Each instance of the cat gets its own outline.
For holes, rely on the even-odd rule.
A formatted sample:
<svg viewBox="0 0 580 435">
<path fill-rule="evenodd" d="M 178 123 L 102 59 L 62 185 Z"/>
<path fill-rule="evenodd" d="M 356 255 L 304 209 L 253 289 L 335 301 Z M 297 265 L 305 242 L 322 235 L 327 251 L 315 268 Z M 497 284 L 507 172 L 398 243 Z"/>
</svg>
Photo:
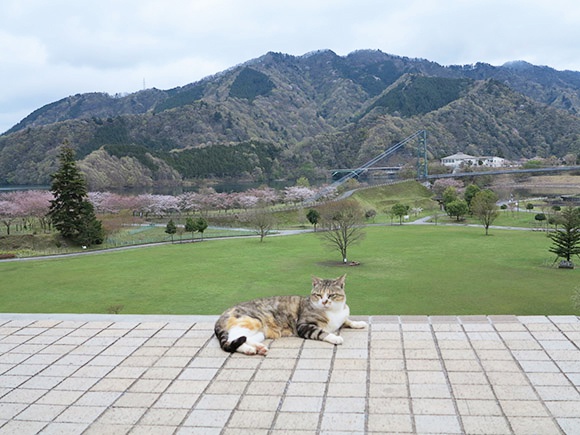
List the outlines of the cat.
<svg viewBox="0 0 580 435">
<path fill-rule="evenodd" d="M 349 319 L 350 310 L 347 304 L 344 288 L 346 275 L 333 279 L 323 279 L 312 276 L 312 290 L 310 296 L 279 296 L 252 300 L 241 303 L 225 311 L 216 322 L 214 331 L 221 348 L 228 352 L 239 352 L 249 355 L 267 355 L 268 349 L 262 342 L 266 339 L 295 336 L 307 339 L 319 340 L 338 345 L 343 344 L 343 337 L 336 334 L 341 327 L 360 329 L 366 326 L 365 321 L 353 321 Z"/>
</svg>

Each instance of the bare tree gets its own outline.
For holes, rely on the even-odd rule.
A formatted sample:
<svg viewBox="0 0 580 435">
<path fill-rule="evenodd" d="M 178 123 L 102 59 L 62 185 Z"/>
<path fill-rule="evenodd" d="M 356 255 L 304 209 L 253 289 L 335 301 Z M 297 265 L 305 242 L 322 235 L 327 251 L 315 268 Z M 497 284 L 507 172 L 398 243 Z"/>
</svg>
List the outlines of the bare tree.
<svg viewBox="0 0 580 435">
<path fill-rule="evenodd" d="M 347 263 L 347 251 L 349 247 L 361 241 L 365 235 L 362 225 L 364 221 L 364 212 L 356 201 L 352 200 L 347 200 L 338 202 L 330 202 L 319 208 L 321 219 L 321 226 L 323 230 L 321 237 L 328 243 L 330 247 L 339 251 L 341 255 L 343 263 Z"/>
<path fill-rule="evenodd" d="M 247 220 L 255 231 L 260 237 L 260 242 L 263 242 L 263 240 L 271 231 L 274 226 L 275 222 L 275 218 L 271 213 L 264 211 L 257 210 L 249 215 Z"/>
</svg>

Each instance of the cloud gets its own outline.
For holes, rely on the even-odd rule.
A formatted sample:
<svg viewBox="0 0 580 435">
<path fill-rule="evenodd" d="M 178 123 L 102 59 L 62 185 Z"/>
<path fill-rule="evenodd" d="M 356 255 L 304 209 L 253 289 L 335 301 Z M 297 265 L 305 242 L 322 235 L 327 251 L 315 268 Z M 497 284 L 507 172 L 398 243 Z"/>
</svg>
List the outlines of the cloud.
<svg viewBox="0 0 580 435">
<path fill-rule="evenodd" d="M 76 93 L 99 91 L 111 93 L 133 92 L 144 86 L 165 89 L 184 85 L 271 51 L 300 55 L 317 49 L 330 49 L 343 56 L 357 49 L 377 49 L 396 55 L 425 58 L 445 65 L 484 62 L 500 64 L 510 60 L 524 60 L 561 69 L 580 70 L 580 7 L 575 0 L 440 0 L 408 0 L 404 2 L 386 2 L 382 0 L 248 0 L 101 0 L 97 3 L 71 0 L 1 0 L 0 5 L 0 82 L 0 131 L 4 131 L 22 119 L 22 112 L 29 113 L 43 105 Z"/>
</svg>

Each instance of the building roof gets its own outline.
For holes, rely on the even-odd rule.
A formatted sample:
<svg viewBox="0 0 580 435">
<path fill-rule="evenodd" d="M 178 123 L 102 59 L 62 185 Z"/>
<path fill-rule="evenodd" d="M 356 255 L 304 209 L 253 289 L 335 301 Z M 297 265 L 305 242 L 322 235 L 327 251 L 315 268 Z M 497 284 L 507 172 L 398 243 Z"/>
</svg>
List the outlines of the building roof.
<svg viewBox="0 0 580 435">
<path fill-rule="evenodd" d="M 460 160 L 473 159 L 477 159 L 478 157 L 473 156 L 465 154 L 465 153 L 460 152 L 443 158 L 444 159 L 451 159 Z"/>
</svg>

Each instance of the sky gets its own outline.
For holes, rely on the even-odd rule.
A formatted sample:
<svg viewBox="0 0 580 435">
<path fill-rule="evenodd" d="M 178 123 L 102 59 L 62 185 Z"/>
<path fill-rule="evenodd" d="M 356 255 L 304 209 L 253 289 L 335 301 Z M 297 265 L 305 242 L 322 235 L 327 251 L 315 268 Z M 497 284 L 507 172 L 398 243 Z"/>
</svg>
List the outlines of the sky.
<svg viewBox="0 0 580 435">
<path fill-rule="evenodd" d="M 389 54 L 430 60 L 443 65 L 462 65 L 483 62 L 498 66 L 508 61 L 521 60 L 558 69 L 580 71 L 580 2 L 574 0 L 208 0 L 0 0 L 0 133 L 6 131 L 36 109 L 71 95 L 90 92 L 131 93 L 147 88 L 169 89 L 191 83 L 272 51 L 299 56 L 316 50 L 329 49 L 342 56 L 359 49 L 377 49 Z"/>
</svg>

